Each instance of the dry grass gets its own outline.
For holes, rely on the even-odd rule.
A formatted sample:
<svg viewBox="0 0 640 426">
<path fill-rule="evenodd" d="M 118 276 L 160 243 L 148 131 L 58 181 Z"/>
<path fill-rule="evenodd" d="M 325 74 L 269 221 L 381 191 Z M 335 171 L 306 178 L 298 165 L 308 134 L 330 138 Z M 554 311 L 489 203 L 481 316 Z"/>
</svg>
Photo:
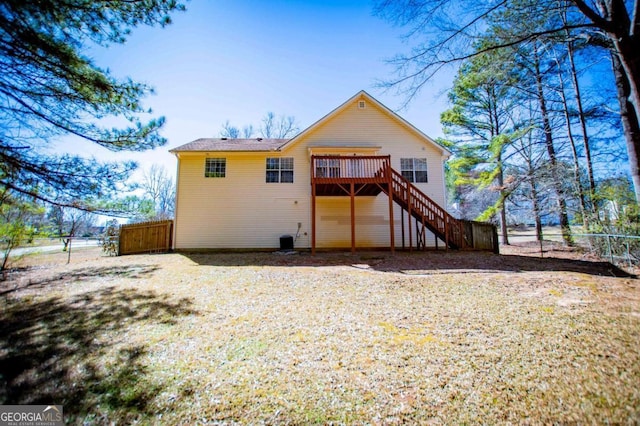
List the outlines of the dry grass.
<svg viewBox="0 0 640 426">
<path fill-rule="evenodd" d="M 485 423 L 640 423 L 640 293 L 637 280 L 608 264 L 571 259 L 536 259 L 513 250 L 506 257 L 480 253 L 362 253 L 354 256 L 341 253 L 284 256 L 272 254 L 151 255 L 103 258 L 96 249 L 78 252 L 68 267 L 53 254 L 23 258 L 26 269 L 16 270 L 1 284 L 0 403 L 62 403 L 71 423 L 159 423 L 173 424 L 220 423 L 316 424 Z"/>
</svg>

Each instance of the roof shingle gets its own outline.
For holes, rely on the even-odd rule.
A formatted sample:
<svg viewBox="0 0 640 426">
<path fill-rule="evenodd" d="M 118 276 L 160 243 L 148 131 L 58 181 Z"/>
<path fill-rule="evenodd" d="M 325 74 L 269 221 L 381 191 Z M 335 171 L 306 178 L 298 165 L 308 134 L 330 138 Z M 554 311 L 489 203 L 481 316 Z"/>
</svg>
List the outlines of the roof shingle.
<svg viewBox="0 0 640 426">
<path fill-rule="evenodd" d="M 222 138 L 201 138 L 170 150 L 170 152 L 198 152 L 221 151 L 271 151 L 276 150 L 290 140 L 288 139 L 264 139 L 260 138 L 244 139 Z"/>
</svg>

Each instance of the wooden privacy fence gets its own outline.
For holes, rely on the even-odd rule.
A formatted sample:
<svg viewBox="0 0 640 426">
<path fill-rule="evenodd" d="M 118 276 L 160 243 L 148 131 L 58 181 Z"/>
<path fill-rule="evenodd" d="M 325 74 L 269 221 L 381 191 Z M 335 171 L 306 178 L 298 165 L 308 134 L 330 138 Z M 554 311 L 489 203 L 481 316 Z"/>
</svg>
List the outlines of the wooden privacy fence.
<svg viewBox="0 0 640 426">
<path fill-rule="evenodd" d="M 484 250 L 491 251 L 497 254 L 499 253 L 499 247 L 497 229 L 495 225 L 488 223 L 463 220 L 465 244 L 466 244 L 468 248 L 472 248 L 478 250 Z"/>
<path fill-rule="evenodd" d="M 161 252 L 166 252 L 170 250 L 172 245 L 173 220 L 164 220 L 162 221 L 155 221 L 124 225 L 121 226 L 120 230 L 118 255 L 122 255 L 142 253 Z"/>
</svg>

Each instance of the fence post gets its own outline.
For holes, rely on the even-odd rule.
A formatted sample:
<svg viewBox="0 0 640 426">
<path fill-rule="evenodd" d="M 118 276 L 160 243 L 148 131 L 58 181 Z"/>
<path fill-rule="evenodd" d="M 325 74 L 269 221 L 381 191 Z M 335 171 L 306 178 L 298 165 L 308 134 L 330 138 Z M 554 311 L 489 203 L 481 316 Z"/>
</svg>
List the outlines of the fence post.
<svg viewBox="0 0 640 426">
<path fill-rule="evenodd" d="M 614 260 L 613 259 L 612 249 L 611 248 L 610 235 L 607 234 L 607 242 L 609 254 L 610 260 L 610 261 L 613 265 Z"/>
<path fill-rule="evenodd" d="M 540 253 L 540 257 L 543 258 L 544 258 L 543 243 L 543 239 L 541 238 L 539 239 Z"/>
<path fill-rule="evenodd" d="M 603 234 L 574 234 L 574 236 L 581 236 L 586 237 L 585 245 L 588 244 L 592 252 L 596 253 L 601 259 L 608 259 L 613 264 L 618 264 L 623 265 L 626 261 L 630 267 L 636 264 L 639 258 L 636 253 L 636 250 L 640 249 L 638 246 L 640 242 L 640 235 Z M 599 239 L 606 239 L 606 244 L 598 243 Z M 632 257 L 631 253 L 632 247 L 634 250 L 634 256 Z M 616 255 L 614 255 L 614 248 L 616 251 Z M 608 253 L 605 252 L 605 247 L 608 251 Z"/>
</svg>

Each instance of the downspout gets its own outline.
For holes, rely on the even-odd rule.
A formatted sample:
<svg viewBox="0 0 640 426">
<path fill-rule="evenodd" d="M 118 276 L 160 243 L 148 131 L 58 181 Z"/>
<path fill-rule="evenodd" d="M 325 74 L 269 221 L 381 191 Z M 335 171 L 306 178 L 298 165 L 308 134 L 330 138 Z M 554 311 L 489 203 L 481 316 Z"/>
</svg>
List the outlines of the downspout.
<svg viewBox="0 0 640 426">
<path fill-rule="evenodd" d="M 448 211 L 447 206 L 447 191 L 446 184 L 445 165 L 446 161 L 448 161 L 449 156 L 447 155 L 442 155 L 441 160 L 441 170 L 443 179 L 442 182 L 443 192 L 443 196 L 442 205 L 445 211 Z"/>
<path fill-rule="evenodd" d="M 316 190 L 314 173 L 315 159 L 313 154 L 311 157 L 310 169 L 311 197 L 311 254 L 315 256 L 316 242 Z"/>
<path fill-rule="evenodd" d="M 180 178 L 179 180 L 180 174 L 180 158 L 178 153 L 174 154 L 177 160 L 176 173 L 176 187 L 174 205 L 174 216 L 173 225 L 172 246 L 171 248 L 174 252 L 177 239 L 177 222 L 179 205 L 178 200 L 179 200 L 178 193 L 179 195 Z"/>
<path fill-rule="evenodd" d="M 448 230 L 449 228 L 447 222 L 447 218 L 446 213 L 448 213 L 447 198 L 447 191 L 446 182 L 447 180 L 446 175 L 445 164 L 449 157 L 448 155 L 442 155 L 441 160 L 442 158 L 441 168 L 443 180 L 442 181 L 443 191 L 443 195 L 442 206 L 445 212 L 444 218 L 445 226 L 445 250 L 448 250 L 449 246 L 448 235 Z M 438 237 L 434 235 L 435 240 L 437 241 Z"/>
</svg>

